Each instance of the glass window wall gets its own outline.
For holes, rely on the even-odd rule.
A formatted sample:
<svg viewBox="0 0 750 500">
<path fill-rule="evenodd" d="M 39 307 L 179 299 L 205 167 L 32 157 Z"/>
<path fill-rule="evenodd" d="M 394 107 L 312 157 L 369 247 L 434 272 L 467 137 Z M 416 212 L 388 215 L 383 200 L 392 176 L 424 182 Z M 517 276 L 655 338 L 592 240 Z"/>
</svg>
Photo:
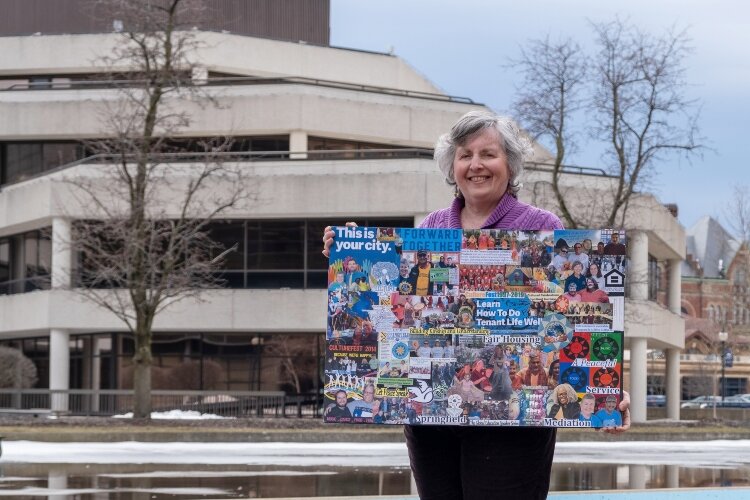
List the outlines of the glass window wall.
<svg viewBox="0 0 750 500">
<path fill-rule="evenodd" d="M 51 258 L 51 242 L 50 238 L 51 228 L 47 228 L 42 230 L 32 231 L 26 233 L 0 238 L 0 295 L 21 293 L 50 288 Z"/>
</svg>

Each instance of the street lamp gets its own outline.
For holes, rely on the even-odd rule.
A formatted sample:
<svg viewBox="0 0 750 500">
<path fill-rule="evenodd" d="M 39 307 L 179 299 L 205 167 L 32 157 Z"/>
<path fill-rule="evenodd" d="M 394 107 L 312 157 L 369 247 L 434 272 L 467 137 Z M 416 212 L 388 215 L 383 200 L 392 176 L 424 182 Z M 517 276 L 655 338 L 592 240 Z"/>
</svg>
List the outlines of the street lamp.
<svg viewBox="0 0 750 500">
<path fill-rule="evenodd" d="M 726 398 L 726 381 L 725 377 L 726 361 L 726 342 L 728 338 L 728 333 L 725 331 L 721 331 L 718 333 L 718 337 L 721 343 L 721 364 L 722 368 L 721 379 L 721 391 L 722 403 Z"/>
</svg>

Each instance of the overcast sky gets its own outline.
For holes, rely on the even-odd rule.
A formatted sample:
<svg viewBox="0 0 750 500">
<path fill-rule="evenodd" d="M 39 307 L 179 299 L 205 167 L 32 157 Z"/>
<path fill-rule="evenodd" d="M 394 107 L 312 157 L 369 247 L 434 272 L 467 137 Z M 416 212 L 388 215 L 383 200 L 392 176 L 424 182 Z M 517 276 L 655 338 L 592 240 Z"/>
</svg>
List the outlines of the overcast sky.
<svg viewBox="0 0 750 500">
<path fill-rule="evenodd" d="M 735 184 L 750 184 L 750 162 L 746 162 L 747 135 L 750 125 L 750 2 L 739 0 L 608 0 L 527 0 L 520 2 L 501 0 L 331 0 L 331 45 L 386 52 L 391 49 L 448 94 L 469 97 L 499 112 L 509 113 L 519 75 L 507 66 L 509 59 L 517 56 L 521 45 L 531 38 L 572 36 L 583 45 L 592 45 L 588 21 L 608 21 L 618 15 L 653 33 L 660 33 L 673 26 L 688 30 L 695 51 L 686 60 L 690 96 L 702 100 L 701 131 L 711 148 L 689 164 L 676 158 L 658 164 L 658 173 L 652 188 L 662 202 L 676 202 L 679 206 L 681 222 L 688 227 L 704 215 L 716 216 L 726 226 L 726 205 Z M 585 144 L 567 163 L 598 168 L 601 149 Z"/>
</svg>

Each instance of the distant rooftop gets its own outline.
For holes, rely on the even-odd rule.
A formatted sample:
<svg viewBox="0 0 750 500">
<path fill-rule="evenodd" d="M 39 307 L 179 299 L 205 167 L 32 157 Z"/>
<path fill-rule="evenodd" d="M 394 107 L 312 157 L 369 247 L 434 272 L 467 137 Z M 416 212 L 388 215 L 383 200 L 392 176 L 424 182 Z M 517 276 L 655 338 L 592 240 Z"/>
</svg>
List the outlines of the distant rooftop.
<svg viewBox="0 0 750 500">
<path fill-rule="evenodd" d="M 686 230 L 686 239 L 687 253 L 690 259 L 683 262 L 682 271 L 682 276 L 693 277 L 699 276 L 698 265 L 703 271 L 702 278 L 722 278 L 722 268 L 725 273 L 741 245 L 740 241 L 733 238 L 717 220 L 709 216 L 704 216 L 692 226 Z"/>
</svg>

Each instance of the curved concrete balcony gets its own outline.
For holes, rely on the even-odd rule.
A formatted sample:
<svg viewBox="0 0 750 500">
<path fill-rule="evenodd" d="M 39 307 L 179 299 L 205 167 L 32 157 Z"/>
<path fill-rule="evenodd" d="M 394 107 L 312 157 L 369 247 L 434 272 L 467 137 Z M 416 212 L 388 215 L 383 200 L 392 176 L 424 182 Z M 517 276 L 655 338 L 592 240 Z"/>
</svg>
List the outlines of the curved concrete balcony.
<svg viewBox="0 0 750 500">
<path fill-rule="evenodd" d="M 299 130 L 311 135 L 417 147 L 432 147 L 436 138 L 450 128 L 457 118 L 473 109 L 485 109 L 484 106 L 435 94 L 425 94 L 333 82 L 299 79 L 278 79 L 266 80 L 248 79 L 243 85 L 242 81 L 204 87 L 205 94 L 214 98 L 218 105 L 210 105 L 207 101 L 187 92 L 172 95 L 164 100 L 164 108 L 176 108 L 190 118 L 190 125 L 180 132 L 187 136 L 248 135 L 267 135 L 286 134 Z M 109 88 L 0 91 L 0 114 L 5 118 L 0 124 L 0 140 L 66 139 L 100 137 L 112 133 L 102 128 L 102 118 L 112 113 L 106 108 L 122 98 L 118 90 Z"/>
<path fill-rule="evenodd" d="M 183 332 L 194 331 L 233 332 L 320 332 L 325 330 L 326 320 L 325 311 L 326 291 L 321 289 L 234 290 L 220 289 L 205 292 L 200 301 L 192 298 L 177 302 L 158 315 L 154 330 Z M 86 300 L 80 295 L 71 291 L 53 290 L 14 295 L 0 296 L 0 338 L 13 338 L 49 335 L 50 330 L 57 329 L 67 330 L 71 333 L 126 331 L 125 324 L 111 313 Z M 103 294 L 124 293 L 111 290 L 103 290 Z"/>
<path fill-rule="evenodd" d="M 629 339 L 635 337 L 647 339 L 649 348 L 656 349 L 684 349 L 684 319 L 680 316 L 652 301 L 647 301 L 631 299 L 626 299 L 625 308 L 625 320 L 626 324 L 625 339 L 626 346 L 629 346 Z"/>
<path fill-rule="evenodd" d="M 239 162 L 227 164 L 227 168 L 241 172 L 251 194 L 248 200 L 222 214 L 221 218 L 263 218 L 304 217 L 346 217 L 423 215 L 449 204 L 452 194 L 432 160 L 421 157 L 355 160 L 299 160 Z M 100 183 L 102 196 L 106 198 L 107 178 L 101 174 L 107 166 L 94 164 L 83 164 L 4 187 L 0 191 L 0 236 L 49 226 L 53 217 L 94 218 L 98 215 L 75 188 L 75 178 L 83 178 Z M 179 195 L 185 192 L 181 187 L 193 177 L 200 165 L 184 163 L 170 166 L 173 170 L 159 208 L 166 215 L 179 213 Z M 232 190 L 226 179 L 217 179 L 209 183 L 205 195 Z M 356 175 L 357 182 L 351 182 Z"/>
</svg>

